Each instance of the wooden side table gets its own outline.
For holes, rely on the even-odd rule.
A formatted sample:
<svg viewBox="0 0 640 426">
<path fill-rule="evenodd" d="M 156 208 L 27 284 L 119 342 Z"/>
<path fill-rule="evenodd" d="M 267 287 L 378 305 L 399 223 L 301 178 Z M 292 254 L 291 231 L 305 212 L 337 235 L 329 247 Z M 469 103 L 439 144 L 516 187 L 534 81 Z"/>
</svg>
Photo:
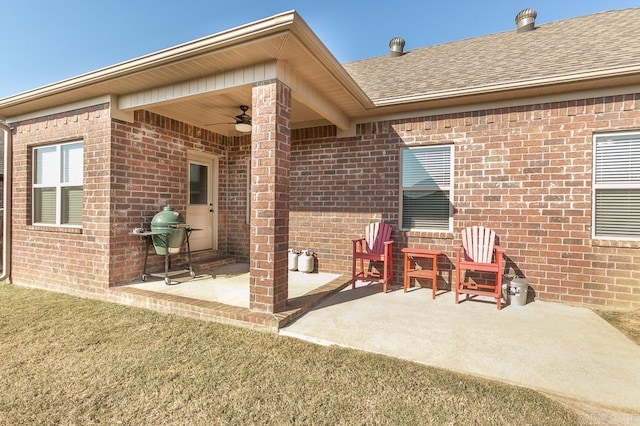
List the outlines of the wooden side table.
<svg viewBox="0 0 640 426">
<path fill-rule="evenodd" d="M 405 293 L 408 290 L 411 278 L 427 278 L 432 280 L 432 297 L 434 300 L 436 296 L 437 286 L 438 262 L 438 256 L 442 254 L 442 251 L 411 248 L 402 248 L 401 251 L 404 255 L 404 266 L 403 289 Z M 418 269 L 417 267 L 411 268 L 411 262 L 417 259 L 430 259 L 432 267 L 431 269 Z"/>
</svg>

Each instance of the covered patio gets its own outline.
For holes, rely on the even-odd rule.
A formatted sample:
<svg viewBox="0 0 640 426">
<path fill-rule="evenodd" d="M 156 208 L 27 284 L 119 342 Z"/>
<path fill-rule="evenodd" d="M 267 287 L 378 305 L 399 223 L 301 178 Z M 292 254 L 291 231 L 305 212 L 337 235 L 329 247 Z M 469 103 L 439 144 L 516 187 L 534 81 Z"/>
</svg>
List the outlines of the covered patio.
<svg viewBox="0 0 640 426">
<path fill-rule="evenodd" d="M 118 93 L 111 104 L 111 116 L 127 122 L 145 121 L 147 125 L 157 125 L 170 134 L 178 127 L 192 127 L 198 137 L 208 133 L 216 135 L 207 143 L 182 140 L 189 163 L 189 185 L 192 181 L 192 166 L 208 168 L 201 186 L 211 193 L 200 202 L 204 213 L 199 217 L 189 212 L 198 189 L 190 187 L 185 209 L 188 223 L 201 230 L 198 236 L 208 234 L 212 239 L 200 249 L 237 256 L 248 263 L 241 280 L 249 284 L 240 291 L 229 288 L 213 298 L 206 283 L 201 285 L 206 291 L 195 290 L 198 286 L 189 284 L 190 290 L 181 295 L 164 287 L 161 291 L 148 285 L 126 285 L 127 291 L 148 292 L 188 304 L 194 298 L 200 303 L 221 303 L 225 313 L 233 306 L 234 316 L 271 328 L 275 317 L 280 327 L 310 303 L 343 285 L 345 280 L 331 285 L 322 281 L 311 291 L 308 284 L 300 285 L 285 273 L 290 239 L 291 185 L 290 178 L 293 132 L 311 127 L 330 126 L 343 135 L 355 135 L 354 117 L 373 107 L 372 102 L 294 10 L 210 36 L 158 54 L 162 66 L 145 70 L 147 81 L 125 89 L 120 84 L 109 89 Z M 141 58 L 131 68 L 148 66 L 147 59 Z"/>
</svg>

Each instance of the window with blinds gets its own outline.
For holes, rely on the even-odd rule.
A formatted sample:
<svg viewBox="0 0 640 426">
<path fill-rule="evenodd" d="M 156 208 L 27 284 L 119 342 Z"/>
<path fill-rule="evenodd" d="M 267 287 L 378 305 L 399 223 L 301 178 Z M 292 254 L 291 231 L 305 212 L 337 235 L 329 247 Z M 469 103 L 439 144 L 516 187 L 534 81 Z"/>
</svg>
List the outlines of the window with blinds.
<svg viewBox="0 0 640 426">
<path fill-rule="evenodd" d="M 436 146 L 410 148 L 402 150 L 401 161 L 401 221 L 403 229 L 418 229 L 438 231 L 452 231 L 452 205 L 451 201 L 453 174 L 453 145 L 441 145 Z"/>
<path fill-rule="evenodd" d="M 33 175 L 33 224 L 82 226 L 83 172 L 83 142 L 68 143 L 34 148 L 33 153 L 34 164 Z"/>
<path fill-rule="evenodd" d="M 626 240 L 640 240 L 640 133 L 618 133 L 618 134 L 594 135 L 593 195 L 593 236 L 597 238 L 604 238 Z"/>
</svg>

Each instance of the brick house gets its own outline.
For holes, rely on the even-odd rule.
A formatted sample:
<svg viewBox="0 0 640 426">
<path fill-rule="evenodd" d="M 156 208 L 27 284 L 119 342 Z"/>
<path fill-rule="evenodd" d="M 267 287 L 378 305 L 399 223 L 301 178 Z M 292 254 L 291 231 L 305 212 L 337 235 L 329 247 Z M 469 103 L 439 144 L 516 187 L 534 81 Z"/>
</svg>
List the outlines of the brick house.
<svg viewBox="0 0 640 426">
<path fill-rule="evenodd" d="M 204 229 L 194 247 L 250 261 L 251 312 L 272 314 L 287 308 L 287 249 L 291 246 L 316 250 L 320 270 L 350 274 L 352 242 L 370 221 L 385 220 L 394 226 L 396 280 L 401 280 L 399 249 L 408 246 L 441 249 L 442 284 L 449 284 L 461 228 L 480 223 L 495 229 L 506 252 L 508 271 L 526 276 L 538 299 L 589 306 L 640 309 L 640 43 L 640 9 L 625 9 L 535 26 L 533 10 L 522 11 L 523 25 L 512 31 L 407 51 L 401 38 L 391 40 L 391 54 L 341 65 L 294 10 L 94 72 L 0 100 L 0 118 L 8 125 L 10 204 L 10 239 L 5 273 L 14 283 L 120 302 L 110 289 L 139 278 L 144 249 L 127 234 L 135 227 L 144 226 L 168 203 L 186 214 L 188 223 Z M 240 133 L 233 126 L 243 104 L 252 118 L 250 133 Z M 193 176 L 207 176 L 208 194 L 198 194 Z"/>
</svg>

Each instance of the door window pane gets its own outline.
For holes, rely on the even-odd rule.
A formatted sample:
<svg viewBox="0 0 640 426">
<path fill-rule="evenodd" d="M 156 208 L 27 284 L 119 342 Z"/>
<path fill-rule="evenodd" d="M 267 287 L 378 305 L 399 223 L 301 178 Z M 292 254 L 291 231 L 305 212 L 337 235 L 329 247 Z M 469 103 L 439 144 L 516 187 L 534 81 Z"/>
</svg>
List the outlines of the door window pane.
<svg viewBox="0 0 640 426">
<path fill-rule="evenodd" d="M 190 204 L 208 204 L 208 167 L 204 165 L 194 164 L 190 164 L 190 200 Z"/>
</svg>

